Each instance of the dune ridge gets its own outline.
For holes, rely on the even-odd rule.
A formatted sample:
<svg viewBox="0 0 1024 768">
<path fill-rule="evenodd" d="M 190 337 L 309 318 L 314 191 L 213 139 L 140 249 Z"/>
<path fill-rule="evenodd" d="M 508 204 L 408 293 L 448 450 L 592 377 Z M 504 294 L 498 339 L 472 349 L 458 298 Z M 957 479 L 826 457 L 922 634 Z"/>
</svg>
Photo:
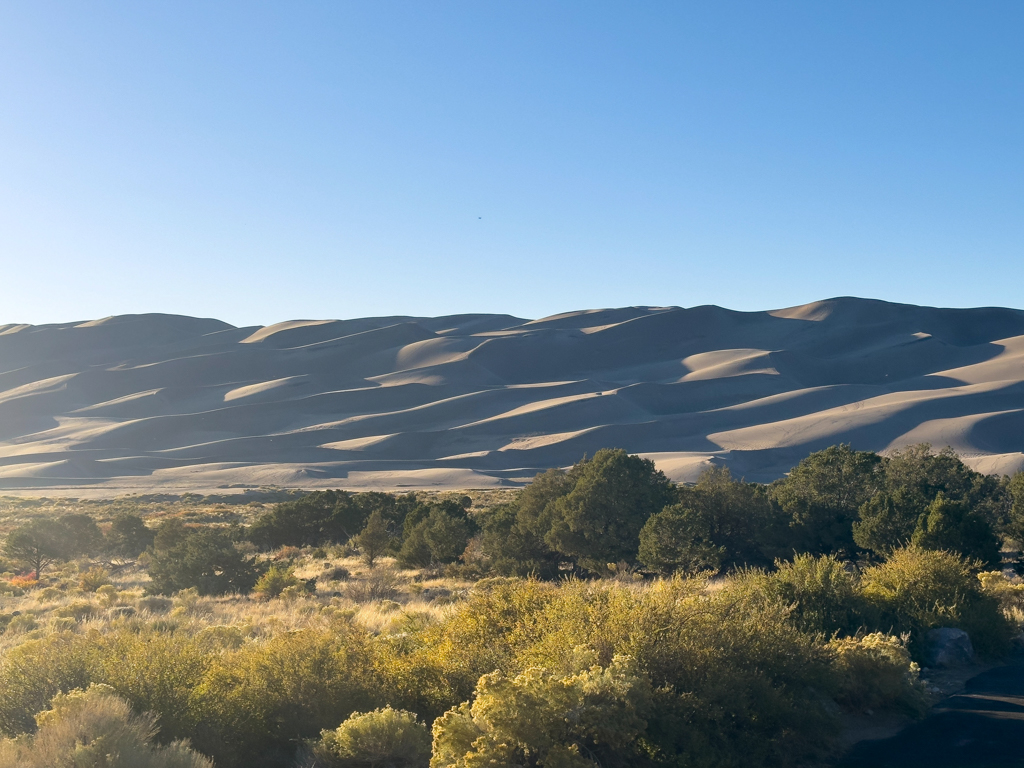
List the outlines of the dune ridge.
<svg viewBox="0 0 1024 768">
<path fill-rule="evenodd" d="M 944 309 L 841 297 L 776 311 L 740 312 L 716 307 L 636 307 L 570 312 L 535 320 L 484 314 L 423 318 L 401 316 L 347 320 L 299 320 L 239 329 L 219 320 L 154 314 L 39 326 L 0 325 L 0 488 L 9 490 L 158 488 L 189 490 L 267 485 L 366 488 L 471 487 L 520 484 L 547 467 L 567 465 L 602 447 L 615 446 L 650 456 L 675 480 L 690 480 L 711 463 L 729 466 L 736 475 L 763 482 L 780 476 L 807 453 L 841 441 L 877 452 L 923 441 L 956 449 L 969 463 L 987 472 L 1008 473 L 1024 467 L 1024 311 L 1000 308 Z"/>
</svg>

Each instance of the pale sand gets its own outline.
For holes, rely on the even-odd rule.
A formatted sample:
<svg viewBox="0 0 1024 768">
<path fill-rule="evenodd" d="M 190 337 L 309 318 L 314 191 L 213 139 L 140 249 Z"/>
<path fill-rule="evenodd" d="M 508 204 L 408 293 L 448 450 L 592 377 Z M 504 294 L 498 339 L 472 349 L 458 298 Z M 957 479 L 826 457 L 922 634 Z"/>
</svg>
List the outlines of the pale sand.
<svg viewBox="0 0 1024 768">
<path fill-rule="evenodd" d="M 566 466 L 602 447 L 615 446 L 650 457 L 675 481 L 692 481 L 710 464 L 729 466 L 736 475 L 759 481 L 776 479 L 809 452 L 840 442 L 880 452 L 920 442 L 951 446 L 982 472 L 1005 474 L 1024 468 L 1024 311 L 992 308 L 949 310 L 845 298 L 767 312 L 740 313 L 716 307 L 639 307 L 573 312 L 531 321 L 504 315 L 292 321 L 265 327 L 236 328 L 216 320 L 162 315 L 122 316 L 80 323 L 0 326 L 0 489 L 33 493 L 57 489 L 108 493 L 158 488 L 169 492 L 251 487 L 462 488 L 521 484 L 549 466 Z"/>
</svg>

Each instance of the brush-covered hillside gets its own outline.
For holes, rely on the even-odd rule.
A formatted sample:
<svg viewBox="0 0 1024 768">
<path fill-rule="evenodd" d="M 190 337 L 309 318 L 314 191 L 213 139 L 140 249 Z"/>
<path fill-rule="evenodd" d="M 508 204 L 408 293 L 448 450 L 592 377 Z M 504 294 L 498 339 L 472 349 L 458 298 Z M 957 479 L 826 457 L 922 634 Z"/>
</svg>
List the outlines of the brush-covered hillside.
<svg viewBox="0 0 1024 768">
<path fill-rule="evenodd" d="M 237 328 L 217 320 L 165 315 L 131 315 L 80 323 L 0 326 L 0 488 L 35 488 L 80 486 L 194 489 L 270 485 L 313 487 L 480 487 L 520 483 L 551 466 L 566 466 L 608 444 L 648 456 L 674 480 L 694 479 L 710 461 L 752 480 L 773 480 L 814 449 L 841 442 L 874 452 L 924 442 L 953 448 L 979 471 L 1009 473 L 1024 466 L 1024 311 L 997 308 L 940 309 L 842 297 L 779 311 L 738 312 L 716 307 L 639 307 L 573 312 L 532 321 L 505 315 L 466 315 L 432 318 L 396 317 L 285 322 L 266 327 Z"/>
</svg>

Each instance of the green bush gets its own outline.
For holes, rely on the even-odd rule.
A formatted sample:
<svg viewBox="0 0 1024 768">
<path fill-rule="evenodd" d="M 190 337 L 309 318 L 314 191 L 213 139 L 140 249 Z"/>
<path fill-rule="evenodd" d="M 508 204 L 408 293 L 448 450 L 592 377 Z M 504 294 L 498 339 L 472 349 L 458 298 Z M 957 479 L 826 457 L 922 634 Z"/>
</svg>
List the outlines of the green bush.
<svg viewBox="0 0 1024 768">
<path fill-rule="evenodd" d="M 85 637 L 67 632 L 52 634 L 40 639 L 28 641 L 7 651 L 0 662 L 0 732 L 12 736 L 34 730 L 35 714 L 45 709 L 58 692 L 87 687 L 97 675 L 97 657 L 95 645 Z"/>
<path fill-rule="evenodd" d="M 370 512 L 346 491 L 327 490 L 313 492 L 297 500 L 278 504 L 271 510 L 260 515 L 247 531 L 248 539 L 265 551 L 288 545 L 295 546 L 319 546 L 333 542 L 345 542 L 362 529 Z"/>
<path fill-rule="evenodd" d="M 819 555 L 824 554 L 852 555 L 856 548 L 851 529 L 860 509 L 876 492 L 881 481 L 880 473 L 881 457 L 874 453 L 854 451 L 847 445 L 837 445 L 809 455 L 794 468 L 787 477 L 772 484 L 768 492 L 790 520 L 792 550 Z"/>
<path fill-rule="evenodd" d="M 56 518 L 43 518 L 32 520 L 11 530 L 5 539 L 4 550 L 9 558 L 34 574 L 38 579 L 46 567 L 53 563 L 69 560 L 80 555 L 93 554 L 102 545 L 102 534 L 93 519 L 84 514 L 67 514 Z"/>
<path fill-rule="evenodd" d="M 651 752 L 686 765 L 768 765 L 818 759 L 830 748 L 837 723 L 821 703 L 821 690 L 828 690 L 828 659 L 820 644 L 791 625 L 788 606 L 767 598 L 744 578 L 731 579 L 712 591 L 705 580 L 676 578 L 658 581 L 649 589 L 638 591 L 627 585 L 581 582 L 565 584 L 531 621 L 525 621 L 517 633 L 531 640 L 517 655 L 516 670 L 535 665 L 555 669 L 571 668 L 572 648 L 582 646 L 597 650 L 604 664 L 616 653 L 634 657 L 651 682 L 655 702 L 644 738 Z"/>
<path fill-rule="evenodd" d="M 297 585 L 301 582 L 294 574 L 291 568 L 272 566 L 259 579 L 253 589 L 257 596 L 267 600 L 280 596 L 286 588 Z"/>
<path fill-rule="evenodd" d="M 1001 561 L 998 540 L 990 524 L 978 514 L 971 510 L 966 502 L 950 500 L 940 492 L 919 519 L 911 540 L 913 544 L 924 548 L 946 550 L 955 552 L 970 560 L 975 560 L 989 568 L 998 567 Z"/>
<path fill-rule="evenodd" d="M 913 545 L 895 550 L 885 563 L 865 570 L 862 575 L 862 594 L 866 602 L 869 621 L 879 630 L 893 634 L 910 633 L 910 649 L 915 658 L 920 659 L 925 632 L 935 627 L 956 627 L 967 631 L 977 651 L 985 655 L 997 655 L 1007 650 L 1011 634 L 1011 626 L 1003 614 L 996 599 L 984 593 L 975 572 L 977 564 L 969 562 L 955 553 L 925 549 Z"/>
<path fill-rule="evenodd" d="M 1024 471 L 1018 471 L 1009 481 L 1007 485 L 1011 505 L 1005 526 L 1005 534 L 1020 547 L 1024 547 Z"/>
<path fill-rule="evenodd" d="M 471 705 L 468 701 L 444 714 L 434 725 L 432 768 L 466 768 L 483 765 L 547 765 L 580 768 L 632 764 L 642 757 L 642 740 L 651 703 L 649 684 L 632 658 L 617 655 L 606 668 L 596 664 L 596 653 L 579 653 L 582 670 L 572 675 L 557 675 L 540 668 L 531 668 L 513 677 L 497 671 L 480 678 Z"/>
<path fill-rule="evenodd" d="M 719 571 L 726 553 L 725 547 L 715 544 L 711 530 L 711 521 L 701 514 L 701 510 L 678 504 L 666 508 L 649 518 L 639 534 L 638 560 L 648 569 L 656 573 L 669 574 L 679 571 L 694 574 L 703 571 Z"/>
<path fill-rule="evenodd" d="M 427 520 L 421 520 L 416 526 L 412 527 L 403 541 L 397 557 L 398 564 L 404 568 L 424 568 L 430 566 L 432 557 L 430 547 L 425 535 L 427 524 Z"/>
<path fill-rule="evenodd" d="M 434 508 L 428 517 L 423 533 L 425 541 L 430 549 L 432 561 L 436 563 L 450 563 L 458 560 L 465 550 L 468 544 L 470 536 L 470 527 L 464 515 L 458 516 L 452 516 L 442 509 Z"/>
<path fill-rule="evenodd" d="M 125 630 L 112 633 L 96 643 L 93 669 L 96 679 L 110 685 L 138 712 L 153 712 L 159 716 L 164 738 L 182 738 L 191 737 L 199 720 L 192 701 L 193 692 L 201 683 L 215 658 L 198 639 L 179 631 L 172 625 L 166 632 L 155 628 L 139 631 Z"/>
<path fill-rule="evenodd" d="M 550 518 L 550 529 L 543 535 L 547 545 L 592 573 L 607 573 L 607 563 L 636 562 L 640 532 L 649 518 L 674 500 L 673 486 L 652 461 L 618 450 L 604 449 L 597 452 L 592 459 L 581 462 L 575 469 L 576 480 L 571 492 L 550 502 L 544 513 Z"/>
<path fill-rule="evenodd" d="M 782 517 L 771 503 L 763 486 L 734 480 L 727 468 L 711 467 L 703 472 L 695 485 L 676 487 L 679 502 L 649 519 L 646 527 L 657 527 L 658 534 L 641 532 L 641 561 L 654 570 L 665 573 L 678 569 L 691 572 L 728 567 L 769 565 L 776 555 L 789 550 L 779 546 L 783 532 Z M 668 567 L 652 565 L 658 559 L 664 560 Z"/>
<path fill-rule="evenodd" d="M 515 503 L 499 505 L 483 514 L 481 521 L 483 530 L 480 541 L 482 560 L 492 572 L 504 576 L 535 577 L 549 579 L 558 576 L 559 556 L 545 544 L 542 537 L 524 523 L 522 510 L 528 493 L 540 483 L 545 476 L 540 474 L 519 496 Z"/>
<path fill-rule="evenodd" d="M 94 567 L 82 574 L 79 580 L 79 588 L 85 592 L 94 592 L 104 586 L 110 585 L 110 574 L 105 568 L 99 567 Z"/>
<path fill-rule="evenodd" d="M 94 685 L 85 690 L 74 690 L 54 696 L 50 709 L 41 712 L 35 717 L 39 731 L 32 736 L 15 740 L 9 739 L 0 742 L 0 768 L 181 768 L 214 768 L 210 760 L 191 750 L 185 742 L 177 741 L 161 747 L 153 743 L 158 732 L 155 715 L 135 715 L 127 703 L 106 686 Z"/>
<path fill-rule="evenodd" d="M 520 492 L 512 503 L 498 506 L 482 515 L 482 551 L 495 573 L 506 576 L 535 577 L 549 579 L 558 577 L 560 563 L 564 558 L 544 540 L 551 528 L 553 516 L 553 502 L 571 493 L 582 466 L 582 461 L 567 472 L 560 469 L 551 469 L 538 475 Z"/>
<path fill-rule="evenodd" d="M 918 679 L 919 667 L 911 658 L 904 642 L 898 638 L 880 633 L 874 633 L 859 637 L 837 638 L 829 641 L 828 650 L 833 654 L 833 672 L 835 676 L 834 697 L 847 710 L 860 711 L 898 708 L 915 715 L 923 713 L 927 705 L 923 686 Z"/>
<path fill-rule="evenodd" d="M 222 594 L 231 592 L 248 593 L 256 582 L 257 574 L 255 567 L 235 546 L 229 532 L 217 529 L 202 529 L 175 531 L 173 536 L 165 536 L 165 528 L 170 524 L 165 523 L 158 532 L 149 570 L 151 579 L 150 592 L 161 594 L 172 594 L 184 589 L 195 588 L 201 595 Z"/>
<path fill-rule="evenodd" d="M 920 495 L 910 493 L 904 488 L 898 488 L 892 493 L 878 492 L 859 509 L 859 518 L 852 526 L 853 538 L 857 545 L 862 548 L 883 556 L 908 543 L 913 535 L 919 518 L 924 511 L 924 499 Z"/>
<path fill-rule="evenodd" d="M 292 759 L 297 744 L 319 735 L 321 731 L 345 720 L 351 713 L 377 706 L 378 687 L 371 682 L 365 635 L 348 624 L 339 624 L 332 631 L 302 630 L 279 635 L 264 642 L 245 644 L 235 650 L 211 657 L 212 666 L 191 693 L 196 721 L 192 738 L 197 747 L 214 758 L 219 768 L 235 766 L 280 765 Z"/>
<path fill-rule="evenodd" d="M 431 735 L 426 725 L 419 721 L 415 713 L 386 707 L 366 713 L 354 713 L 336 729 L 323 731 L 319 742 L 313 746 L 313 755 L 317 765 L 340 768 L 427 768 L 431 754 Z"/>
<path fill-rule="evenodd" d="M 835 633 L 851 634 L 861 625 L 860 604 L 857 578 L 849 566 L 832 555 L 817 557 L 809 555 L 797 555 L 792 562 L 776 562 L 777 570 L 765 578 L 765 589 L 771 597 L 792 608 L 791 619 L 797 628 L 806 633 L 818 633 L 829 636 Z"/>
<path fill-rule="evenodd" d="M 135 559 L 154 543 L 155 531 L 147 527 L 140 516 L 128 512 L 121 512 L 114 516 L 109 530 L 106 535 L 105 550 L 116 559 L 127 560 Z"/>
<path fill-rule="evenodd" d="M 353 537 L 352 541 L 361 551 L 363 559 L 369 567 L 373 568 L 378 558 L 387 552 L 391 544 L 392 536 L 388 529 L 388 524 L 381 511 L 375 510 L 369 517 L 365 526 L 359 534 Z"/>
</svg>

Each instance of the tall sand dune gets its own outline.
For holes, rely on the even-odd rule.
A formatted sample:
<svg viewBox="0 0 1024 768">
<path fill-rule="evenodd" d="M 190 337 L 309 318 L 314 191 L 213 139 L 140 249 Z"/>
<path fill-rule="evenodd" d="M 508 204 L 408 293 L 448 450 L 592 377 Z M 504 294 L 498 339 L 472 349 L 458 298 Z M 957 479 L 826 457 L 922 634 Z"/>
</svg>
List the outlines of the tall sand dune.
<svg viewBox="0 0 1024 768">
<path fill-rule="evenodd" d="M 0 489 L 32 491 L 77 488 L 124 490 L 147 487 L 187 490 L 268 485 L 365 488 L 463 487 L 520 484 L 547 467 L 568 465 L 602 447 L 615 446 L 652 457 L 674 480 L 691 480 L 709 465 L 728 465 L 735 475 L 762 481 L 779 477 L 807 453 L 841 441 L 878 452 L 920 442 L 953 447 L 972 465 L 986 472 L 1008 473 L 1024 468 L 1024 311 L 997 308 L 944 309 L 840 298 L 766 312 L 737 312 L 717 307 L 635 307 L 570 312 L 536 320 L 484 314 L 423 318 L 401 316 L 347 320 L 295 320 L 264 327 L 237 328 L 216 320 L 153 314 L 40 326 L 0 324 Z"/>
</svg>

